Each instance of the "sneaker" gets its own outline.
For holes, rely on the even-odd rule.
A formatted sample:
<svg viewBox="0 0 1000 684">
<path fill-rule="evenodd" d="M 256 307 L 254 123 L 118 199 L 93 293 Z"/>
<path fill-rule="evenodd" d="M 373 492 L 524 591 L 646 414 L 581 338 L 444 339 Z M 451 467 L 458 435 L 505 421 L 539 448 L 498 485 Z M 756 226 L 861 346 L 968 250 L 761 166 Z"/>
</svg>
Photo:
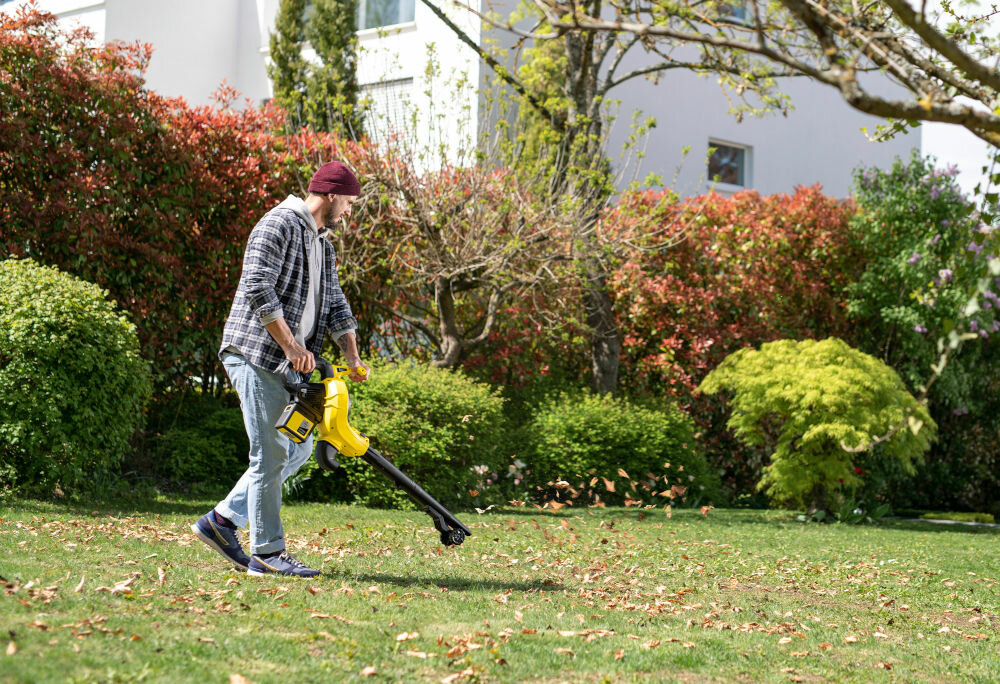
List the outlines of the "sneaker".
<svg viewBox="0 0 1000 684">
<path fill-rule="evenodd" d="M 236 528 L 228 528 L 217 524 L 214 519 L 213 510 L 199 519 L 191 528 L 192 532 L 204 543 L 216 551 L 241 570 L 247 570 L 250 559 L 245 553 L 239 541 Z"/>
<path fill-rule="evenodd" d="M 279 554 L 265 559 L 257 555 L 251 557 L 247 571 L 248 575 L 260 576 L 270 574 L 279 574 L 289 576 L 308 578 L 318 576 L 320 571 L 309 568 L 300 561 L 292 556 L 287 551 L 283 551 Z"/>
</svg>

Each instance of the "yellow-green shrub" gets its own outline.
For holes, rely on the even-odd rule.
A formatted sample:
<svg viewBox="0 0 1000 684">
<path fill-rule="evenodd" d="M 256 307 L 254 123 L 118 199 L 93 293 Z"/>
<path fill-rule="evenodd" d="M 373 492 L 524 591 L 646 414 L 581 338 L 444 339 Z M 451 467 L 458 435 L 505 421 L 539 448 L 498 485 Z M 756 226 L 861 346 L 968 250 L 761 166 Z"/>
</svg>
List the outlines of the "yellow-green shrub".
<svg viewBox="0 0 1000 684">
<path fill-rule="evenodd" d="M 763 344 L 759 351 L 747 348 L 729 355 L 699 386 L 699 391 L 710 394 L 721 391 L 733 394 L 728 426 L 745 444 L 766 446 L 772 453 L 759 486 L 778 504 L 827 510 L 836 504 L 832 498 L 859 485 L 854 455 L 843 447 L 855 449 L 889 433 L 910 417 L 909 426 L 895 431 L 890 438 L 878 445 L 872 455 L 898 463 L 910 472 L 928 448 L 937 428 L 926 409 L 909 393 L 897 373 L 881 361 L 851 347 L 836 337 L 820 341 L 782 340 Z"/>
</svg>

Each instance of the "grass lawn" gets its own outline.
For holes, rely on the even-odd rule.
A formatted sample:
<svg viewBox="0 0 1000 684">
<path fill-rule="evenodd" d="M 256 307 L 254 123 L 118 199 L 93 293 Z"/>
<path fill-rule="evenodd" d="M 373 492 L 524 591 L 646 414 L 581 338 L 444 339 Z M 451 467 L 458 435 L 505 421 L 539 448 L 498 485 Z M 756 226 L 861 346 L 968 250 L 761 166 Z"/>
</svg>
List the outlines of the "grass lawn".
<svg viewBox="0 0 1000 684">
<path fill-rule="evenodd" d="M 699 682 L 824 681 L 985 682 L 1000 679 L 999 537 L 995 529 L 888 521 L 872 527 L 796 523 L 789 513 L 741 510 L 675 511 L 669 520 L 662 509 L 564 509 L 555 514 L 522 507 L 459 515 L 475 534 L 459 548 L 442 548 L 425 514 L 327 505 L 288 505 L 283 513 L 291 550 L 325 574 L 313 580 L 248 577 L 233 570 L 189 533 L 189 526 L 213 501 L 163 498 L 123 511 L 31 501 L 0 503 L 0 681 L 223 682 L 444 681 L 550 682 L 655 681 Z"/>
</svg>

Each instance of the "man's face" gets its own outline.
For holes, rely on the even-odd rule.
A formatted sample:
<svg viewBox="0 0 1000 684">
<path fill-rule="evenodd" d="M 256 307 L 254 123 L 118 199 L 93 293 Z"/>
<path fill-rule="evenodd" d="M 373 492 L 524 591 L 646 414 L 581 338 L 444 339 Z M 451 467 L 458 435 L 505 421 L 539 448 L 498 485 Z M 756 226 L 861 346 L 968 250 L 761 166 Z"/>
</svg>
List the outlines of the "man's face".
<svg viewBox="0 0 1000 684">
<path fill-rule="evenodd" d="M 345 218 L 350 215 L 352 206 L 359 196 L 332 195 L 328 195 L 329 201 L 325 216 L 324 225 L 331 228 L 338 219 Z"/>
</svg>

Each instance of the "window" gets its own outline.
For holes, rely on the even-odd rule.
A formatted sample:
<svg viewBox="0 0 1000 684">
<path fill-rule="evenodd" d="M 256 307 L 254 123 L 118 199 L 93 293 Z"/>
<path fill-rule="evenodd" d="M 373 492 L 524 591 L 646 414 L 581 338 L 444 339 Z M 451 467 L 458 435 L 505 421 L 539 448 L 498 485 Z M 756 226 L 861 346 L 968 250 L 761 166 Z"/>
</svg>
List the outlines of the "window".
<svg viewBox="0 0 1000 684">
<path fill-rule="evenodd" d="M 375 140 L 395 132 L 404 133 L 412 128 L 407 121 L 407 114 L 411 109 L 410 104 L 413 82 L 412 77 L 375 83 L 362 86 L 359 100 L 367 104 L 365 126 L 365 131 Z"/>
<path fill-rule="evenodd" d="M 748 19 L 748 13 L 745 1 L 738 1 L 736 2 L 724 2 L 719 4 L 719 15 L 721 19 L 726 20 L 733 21 L 737 23 L 746 23 Z"/>
<path fill-rule="evenodd" d="M 358 19 L 357 24 L 359 30 L 382 27 L 414 21 L 415 0 L 359 0 L 358 7 Z"/>
<path fill-rule="evenodd" d="M 711 152 L 708 161 L 708 180 L 716 182 L 745 187 L 747 183 L 747 166 L 748 148 L 712 141 L 708 141 Z"/>
</svg>

